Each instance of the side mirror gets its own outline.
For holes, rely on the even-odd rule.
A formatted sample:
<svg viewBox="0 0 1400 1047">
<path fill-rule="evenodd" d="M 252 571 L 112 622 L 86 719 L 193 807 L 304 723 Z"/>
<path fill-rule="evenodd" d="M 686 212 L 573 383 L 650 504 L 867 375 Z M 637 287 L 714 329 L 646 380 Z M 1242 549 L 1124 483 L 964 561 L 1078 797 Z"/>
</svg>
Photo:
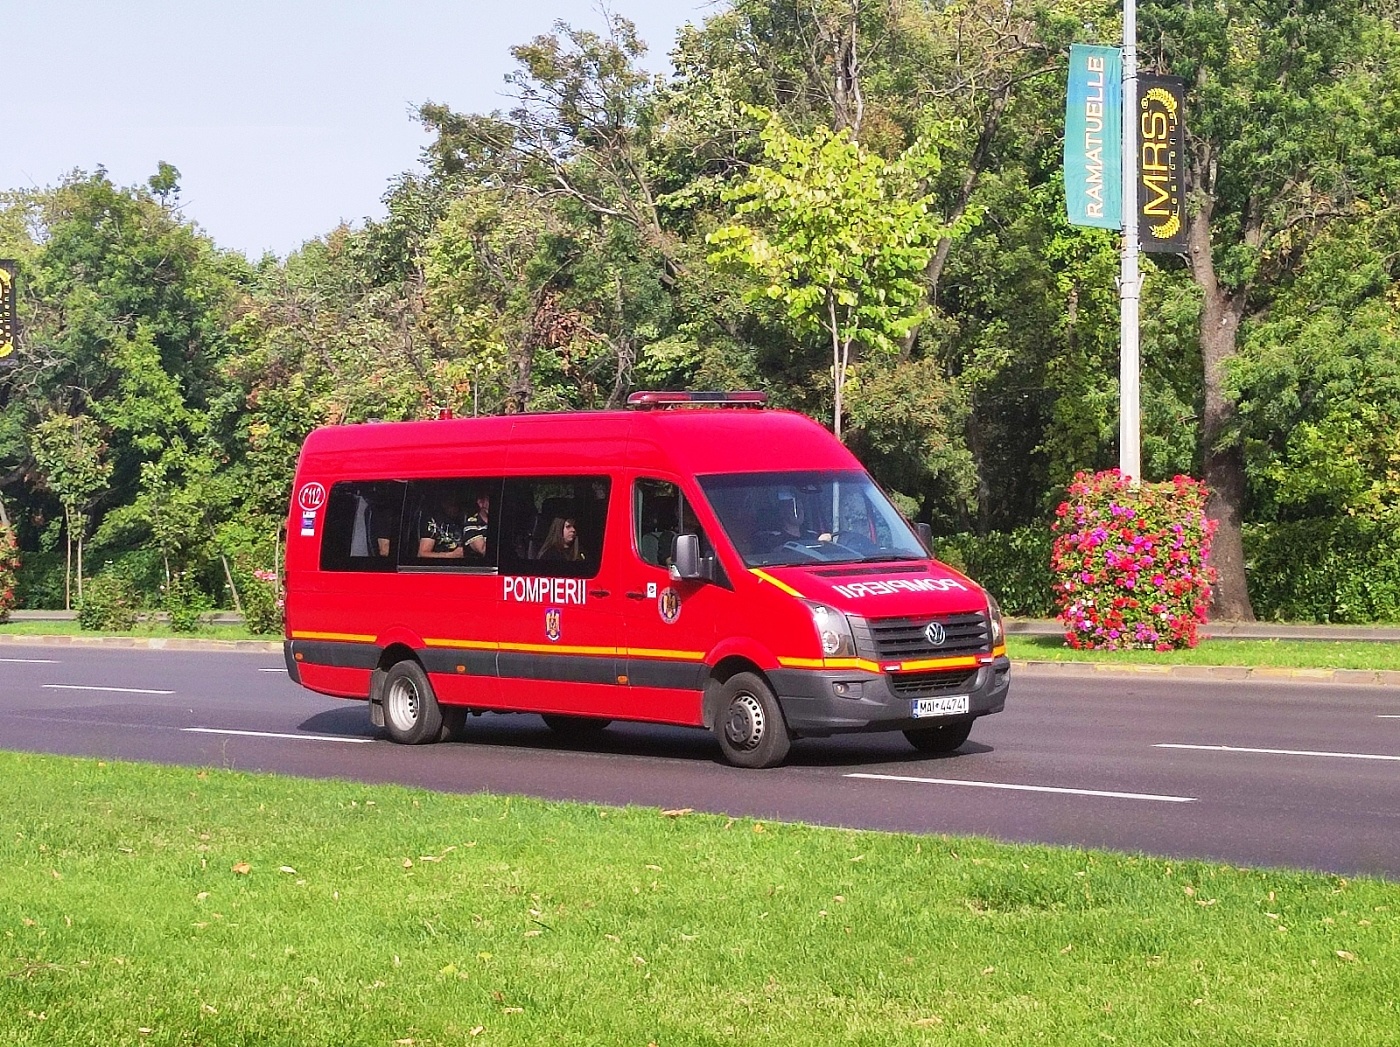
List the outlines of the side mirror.
<svg viewBox="0 0 1400 1047">
<path fill-rule="evenodd" d="M 706 577 L 699 552 L 699 537 L 695 534 L 678 534 L 675 540 L 673 551 L 673 561 L 670 570 L 670 575 L 673 580 L 692 580 Z"/>
<path fill-rule="evenodd" d="M 936 554 L 934 549 L 931 526 L 927 523 L 921 522 L 916 525 L 918 536 L 931 557 L 936 558 Z"/>
</svg>

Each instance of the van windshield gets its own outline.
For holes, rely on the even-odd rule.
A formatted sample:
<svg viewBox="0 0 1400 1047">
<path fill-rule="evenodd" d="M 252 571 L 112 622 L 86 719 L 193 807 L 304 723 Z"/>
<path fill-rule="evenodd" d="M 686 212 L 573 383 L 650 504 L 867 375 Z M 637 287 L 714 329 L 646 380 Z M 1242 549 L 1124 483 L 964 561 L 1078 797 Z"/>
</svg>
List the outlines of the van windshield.
<svg viewBox="0 0 1400 1047">
<path fill-rule="evenodd" d="M 715 513 L 748 567 L 834 562 L 841 563 L 928 559 L 922 544 L 885 495 L 864 472 L 813 472 L 704 475 L 698 480 Z"/>
</svg>

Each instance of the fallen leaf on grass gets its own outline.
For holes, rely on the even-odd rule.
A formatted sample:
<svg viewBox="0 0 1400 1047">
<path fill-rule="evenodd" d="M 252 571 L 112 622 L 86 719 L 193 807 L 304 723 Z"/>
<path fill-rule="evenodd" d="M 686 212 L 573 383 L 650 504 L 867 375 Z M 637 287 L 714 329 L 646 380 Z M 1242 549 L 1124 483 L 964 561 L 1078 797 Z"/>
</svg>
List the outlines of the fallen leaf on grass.
<svg viewBox="0 0 1400 1047">
<path fill-rule="evenodd" d="M 285 874 L 296 874 L 297 870 L 295 868 L 288 866 L 284 865 L 279 867 L 279 871 Z"/>
<path fill-rule="evenodd" d="M 485 1031 L 485 1026 L 478 1025 L 469 1031 L 469 1035 L 474 1037 L 479 1035 Z"/>
<path fill-rule="evenodd" d="M 930 1027 L 944 1024 L 943 1018 L 935 1015 L 915 1020 L 913 1024 L 918 1027 Z"/>
<path fill-rule="evenodd" d="M 688 814 L 693 813 L 693 808 L 682 808 L 668 809 L 661 811 L 662 816 L 670 818 L 677 818 Z"/>
<path fill-rule="evenodd" d="M 1352 962 L 1357 959 L 1353 953 L 1343 950 L 1337 950 L 1336 955 L 1341 959 L 1345 961 Z"/>
<path fill-rule="evenodd" d="M 506 1015 L 519 1014 L 525 1013 L 524 1008 L 520 1007 L 505 1007 L 502 1013 Z"/>
<path fill-rule="evenodd" d="M 245 861 L 241 861 L 231 866 L 231 871 L 239 875 L 246 875 L 250 873 L 252 869 L 251 864 Z"/>
</svg>

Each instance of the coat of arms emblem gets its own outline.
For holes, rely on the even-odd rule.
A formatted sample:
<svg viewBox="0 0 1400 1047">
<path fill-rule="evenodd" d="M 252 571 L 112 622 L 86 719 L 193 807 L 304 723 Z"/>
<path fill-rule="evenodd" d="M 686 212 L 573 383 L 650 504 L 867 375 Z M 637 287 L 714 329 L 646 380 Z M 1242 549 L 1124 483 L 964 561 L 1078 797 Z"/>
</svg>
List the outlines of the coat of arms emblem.
<svg viewBox="0 0 1400 1047">
<path fill-rule="evenodd" d="M 559 641 L 561 634 L 561 612 L 559 608 L 548 608 L 545 613 L 545 633 L 547 638 L 552 641 Z"/>
</svg>

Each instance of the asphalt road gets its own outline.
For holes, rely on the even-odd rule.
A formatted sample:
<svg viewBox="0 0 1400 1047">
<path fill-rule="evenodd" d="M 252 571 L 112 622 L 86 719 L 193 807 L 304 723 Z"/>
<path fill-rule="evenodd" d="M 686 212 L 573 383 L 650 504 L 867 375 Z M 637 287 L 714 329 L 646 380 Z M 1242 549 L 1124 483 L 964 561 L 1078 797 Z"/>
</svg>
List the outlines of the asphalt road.
<svg viewBox="0 0 1400 1047">
<path fill-rule="evenodd" d="M 1242 866 L 1278 866 L 1400 878 L 1400 688 L 1284 681 L 1262 683 L 1022 670 L 1015 674 L 1007 712 L 980 720 L 961 751 L 941 758 L 916 754 L 898 734 L 801 740 L 785 766 L 769 771 L 742 771 L 722 764 L 716 743 L 700 730 L 618 724 L 585 743 L 563 741 L 534 716 L 486 716 L 470 720 L 465 742 L 419 747 L 394 746 L 369 726 L 364 704 L 317 696 L 290 683 L 276 654 L 6 645 L 0 652 L 0 748 L 397 783 L 458 792 L 488 791 L 613 804 L 637 804 L 859 828 L 958 834 L 1218 860 Z"/>
</svg>

